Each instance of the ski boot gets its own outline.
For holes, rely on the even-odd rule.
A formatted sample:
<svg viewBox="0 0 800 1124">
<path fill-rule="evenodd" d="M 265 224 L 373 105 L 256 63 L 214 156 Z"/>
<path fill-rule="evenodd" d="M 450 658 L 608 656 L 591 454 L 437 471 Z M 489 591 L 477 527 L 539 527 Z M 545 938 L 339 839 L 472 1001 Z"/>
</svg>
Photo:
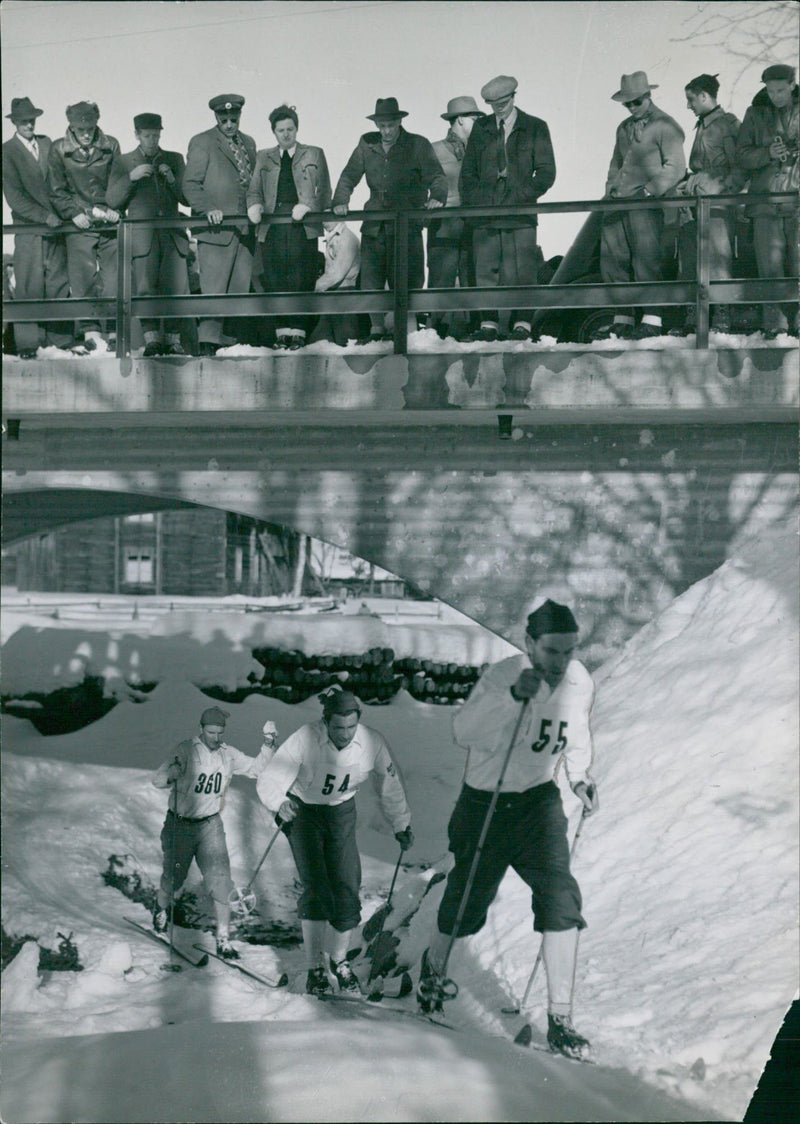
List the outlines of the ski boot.
<svg viewBox="0 0 800 1124">
<path fill-rule="evenodd" d="M 555 1053 L 560 1053 L 569 1058 L 579 1060 L 584 1058 L 588 1055 L 590 1048 L 590 1042 L 575 1030 L 570 1016 L 548 1014 L 548 1026 L 547 1039 L 550 1050 Z"/>
<path fill-rule="evenodd" d="M 420 973 L 420 977 L 416 995 L 418 1004 L 422 1013 L 426 1014 L 441 1013 L 443 1009 L 443 1001 L 455 998 L 458 992 L 458 986 L 453 980 L 441 977 L 433 968 L 429 961 L 429 948 L 423 952 Z"/>
<path fill-rule="evenodd" d="M 315 968 L 309 969 L 306 982 L 306 991 L 308 995 L 319 996 L 331 991 L 331 985 L 324 967 L 321 965 Z"/>
<path fill-rule="evenodd" d="M 239 953 L 234 947 L 228 936 L 219 936 L 216 941 L 216 954 L 226 960 L 232 961 L 240 959 Z"/>
<path fill-rule="evenodd" d="M 357 977 L 346 958 L 336 963 L 331 957 L 330 963 L 332 972 L 337 982 L 339 991 L 358 995 L 361 990 Z"/>
</svg>

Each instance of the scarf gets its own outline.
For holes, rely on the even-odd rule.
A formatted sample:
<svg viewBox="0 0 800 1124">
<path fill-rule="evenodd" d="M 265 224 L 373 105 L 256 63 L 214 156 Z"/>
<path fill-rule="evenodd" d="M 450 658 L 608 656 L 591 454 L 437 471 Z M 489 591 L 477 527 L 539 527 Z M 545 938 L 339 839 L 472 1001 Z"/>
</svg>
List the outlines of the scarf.
<svg viewBox="0 0 800 1124">
<path fill-rule="evenodd" d="M 452 148 L 455 156 L 459 163 L 463 161 L 466 148 L 466 143 L 459 138 L 451 127 L 448 130 L 446 141 Z"/>
</svg>

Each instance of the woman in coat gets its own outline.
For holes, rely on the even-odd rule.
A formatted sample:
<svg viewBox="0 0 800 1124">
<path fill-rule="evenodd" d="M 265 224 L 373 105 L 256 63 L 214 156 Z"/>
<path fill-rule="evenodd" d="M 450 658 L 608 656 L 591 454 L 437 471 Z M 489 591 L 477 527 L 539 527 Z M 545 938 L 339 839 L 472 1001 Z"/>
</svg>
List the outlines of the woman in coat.
<svg viewBox="0 0 800 1124">
<path fill-rule="evenodd" d="M 270 112 L 269 121 L 278 144 L 274 147 L 259 152 L 247 195 L 248 217 L 257 226 L 258 250 L 254 278 L 264 292 L 312 292 L 319 272 L 318 240 L 322 233 L 321 223 L 303 221 L 307 213 L 329 210 L 331 200 L 331 187 L 325 155 L 321 148 L 297 143 L 298 116 L 295 108 L 283 105 Z M 276 347 L 293 350 L 304 346 L 310 317 L 282 315 L 276 318 Z M 272 224 L 269 215 L 292 215 L 292 224 Z"/>
</svg>

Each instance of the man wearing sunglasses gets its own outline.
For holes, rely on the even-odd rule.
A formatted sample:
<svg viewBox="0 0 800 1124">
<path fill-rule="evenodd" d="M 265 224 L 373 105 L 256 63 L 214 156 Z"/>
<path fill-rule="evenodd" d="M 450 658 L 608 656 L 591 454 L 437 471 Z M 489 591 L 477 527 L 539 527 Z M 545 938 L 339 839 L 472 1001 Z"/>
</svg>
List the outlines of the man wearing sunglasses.
<svg viewBox="0 0 800 1124">
<path fill-rule="evenodd" d="M 251 286 L 255 237 L 246 217 L 238 225 L 222 227 L 223 218 L 247 214 L 246 196 L 256 161 L 256 146 L 253 138 L 240 132 L 240 118 L 245 99 L 241 95 L 225 94 L 210 99 L 209 106 L 216 118 L 216 126 L 190 139 L 183 182 L 184 194 L 194 216 L 206 218 L 209 226 L 196 231 L 202 294 L 249 293 Z M 232 325 L 221 317 L 209 317 L 200 319 L 198 327 L 199 355 L 212 357 L 220 347 L 238 342 L 231 332 Z"/>
<path fill-rule="evenodd" d="M 617 128 L 615 145 L 608 173 L 605 194 L 607 198 L 644 199 L 669 195 L 684 176 L 686 168 L 683 146 L 684 134 L 677 122 L 654 104 L 649 94 L 658 86 L 650 84 L 644 70 L 622 76 L 620 88 L 611 98 L 626 107 L 629 117 Z M 663 281 L 663 261 L 662 240 L 664 217 L 661 207 L 635 211 L 617 210 L 604 214 L 601 236 L 601 272 L 604 283 Z M 595 333 L 594 338 L 644 339 L 662 334 L 660 308 L 648 307 L 637 328 L 634 309 L 619 308 L 612 324 Z"/>
</svg>

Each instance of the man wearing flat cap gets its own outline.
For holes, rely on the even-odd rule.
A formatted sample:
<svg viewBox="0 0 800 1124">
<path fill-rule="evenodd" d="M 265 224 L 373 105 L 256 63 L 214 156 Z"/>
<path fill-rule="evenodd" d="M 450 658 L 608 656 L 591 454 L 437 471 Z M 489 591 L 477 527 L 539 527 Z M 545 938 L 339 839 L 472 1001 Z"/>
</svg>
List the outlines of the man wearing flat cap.
<svg viewBox="0 0 800 1124">
<path fill-rule="evenodd" d="M 73 298 L 99 297 L 114 300 L 117 292 L 117 226 L 120 215 L 107 201 L 107 191 L 112 163 L 121 151 L 118 141 L 98 128 L 99 110 L 95 102 L 81 101 L 66 108 L 68 126 L 65 136 L 52 143 L 48 165 L 48 184 L 53 207 L 63 220 L 72 222 L 78 230 L 66 236 L 70 291 Z M 97 320 L 87 320 L 78 325 L 84 343 L 77 349 L 80 354 L 104 354 L 109 348 L 103 333 L 105 324 Z"/>
<path fill-rule="evenodd" d="M 460 287 L 475 287 L 474 259 L 472 249 L 472 230 L 462 219 L 434 217 L 429 223 L 427 240 L 428 288 L 453 288 L 457 282 Z M 459 179 L 466 146 L 475 121 L 483 115 L 472 96 L 460 96 L 448 100 L 446 112 L 440 115 L 448 124 L 447 137 L 433 143 L 433 149 L 447 178 L 448 192 L 445 207 L 458 207 L 461 203 Z M 444 339 L 450 333 L 449 325 L 465 319 L 463 315 L 453 311 L 442 311 L 432 314 L 430 326 Z"/>
<path fill-rule="evenodd" d="M 361 723 L 361 705 L 355 695 L 336 684 L 319 695 L 323 710 L 321 720 L 302 726 L 285 740 L 257 780 L 258 796 L 284 826 L 303 888 L 298 904 L 307 964 L 306 992 L 317 996 L 331 990 L 359 993 L 359 984 L 347 960 L 350 936 L 359 923 L 361 866 L 356 839 L 356 791 L 370 777 L 379 797 L 381 808 L 403 852 L 413 845 L 411 818 L 402 784 L 384 737 L 377 731 Z"/>
<path fill-rule="evenodd" d="M 153 915 L 153 928 L 160 933 L 166 932 L 169 918 L 168 911 L 174 908 L 175 897 L 185 881 L 194 858 L 202 874 L 206 890 L 212 898 L 216 922 L 216 952 L 225 959 L 237 960 L 240 956 L 230 940 L 231 896 L 234 890 L 224 828 L 220 814 L 233 774 L 257 778 L 270 760 L 274 749 L 265 736 L 259 755 L 253 758 L 223 741 L 228 712 L 214 705 L 201 712 L 199 733 L 179 743 L 168 762 L 161 765 L 152 778 L 153 785 L 160 789 L 171 788 L 168 810 L 161 834 L 164 864 Z"/>
<path fill-rule="evenodd" d="M 629 118 L 617 127 L 615 145 L 607 177 L 605 196 L 609 198 L 647 199 L 672 194 L 687 170 L 683 148 L 684 133 L 677 122 L 654 104 L 650 95 L 658 86 L 650 83 L 644 70 L 622 75 L 620 89 L 611 96 L 628 110 Z M 661 207 L 646 210 L 605 212 L 601 233 L 601 272 L 604 282 L 661 281 L 664 275 L 664 257 L 662 246 L 664 215 Z M 644 312 L 637 328 L 634 309 L 619 308 L 610 326 L 595 332 L 595 339 L 611 338 L 642 339 L 662 334 L 661 308 L 651 307 Z"/>
<path fill-rule="evenodd" d="M 761 77 L 764 84 L 746 111 L 738 137 L 736 156 L 740 167 L 749 178 L 748 195 L 781 191 L 797 192 L 800 185 L 798 89 L 794 67 L 784 64 L 773 64 L 764 70 Z M 755 201 L 747 208 L 753 219 L 754 242 L 759 277 L 798 277 L 798 210 L 796 202 Z M 763 305 L 762 320 L 764 335 L 769 339 L 789 330 L 789 317 L 792 317 L 794 334 L 798 333 L 799 321 L 798 308 L 772 303 Z"/>
<path fill-rule="evenodd" d="M 179 217 L 179 204 L 183 203 L 182 182 L 185 165 L 181 153 L 161 150 L 162 118 L 156 113 L 141 113 L 132 119 L 138 148 L 117 158 L 113 164 L 108 191 L 108 202 L 132 219 L 167 219 Z M 132 230 L 133 291 L 136 296 L 160 296 L 189 294 L 187 262 L 188 244 L 185 228 L 157 229 L 136 225 Z M 162 326 L 159 318 L 143 318 L 141 322 L 145 342 L 144 356 L 184 355 L 180 340 L 180 319 L 166 318 Z"/>
<path fill-rule="evenodd" d="M 208 227 L 196 231 L 202 294 L 249 293 L 251 289 L 255 236 L 247 218 L 233 226 L 221 227 L 224 217 L 239 215 L 247 216 L 246 197 L 256 162 L 256 147 L 254 139 L 240 131 L 241 112 L 245 99 L 237 94 L 223 94 L 210 99 L 209 106 L 216 118 L 216 126 L 190 139 L 183 182 L 184 194 L 194 216 L 208 219 Z M 199 352 L 201 356 L 211 356 L 221 347 L 237 342 L 235 323 L 220 317 L 201 318 L 198 325 Z"/>
<path fill-rule="evenodd" d="M 518 82 L 513 76 L 499 75 L 483 86 L 481 96 L 490 105 L 491 113 L 476 121 L 467 143 L 460 178 L 461 199 L 465 206 L 496 206 L 534 203 L 555 183 L 556 167 L 548 126 L 544 120 L 525 113 L 514 104 Z M 473 220 L 476 285 L 481 287 L 536 285 L 540 254 L 537 244 L 537 215 Z M 520 340 L 530 340 L 532 312 L 518 309 L 510 315 L 511 337 Z M 500 337 L 498 311 L 482 312 L 477 339 L 492 343 Z"/>
<path fill-rule="evenodd" d="M 46 181 L 51 139 L 35 131 L 36 119 L 43 111 L 34 106 L 29 97 L 12 98 L 11 111 L 7 116 L 15 126 L 15 135 L 2 147 L 3 191 L 11 211 L 12 223 L 20 225 L 45 225 L 54 229 L 62 224 L 52 205 Z M 65 240 L 62 235 L 27 234 L 18 232 L 14 236 L 14 270 L 16 285 L 15 299 L 61 299 L 69 296 Z M 17 353 L 24 358 L 35 357 L 38 347 L 43 343 L 65 348 L 72 344 L 72 332 L 68 325 L 50 321 L 41 323 L 16 323 L 14 329 Z"/>
<path fill-rule="evenodd" d="M 402 120 L 409 113 L 400 109 L 396 97 L 377 98 L 375 113 L 366 116 L 377 125 L 377 131 L 363 134 L 340 177 L 332 199 L 332 208 L 337 215 L 347 215 L 349 199 L 360 180 L 365 176 L 370 193 L 364 210 L 401 210 L 443 207 L 447 197 L 447 179 L 429 141 L 422 136 L 404 131 Z M 392 285 L 394 270 L 394 231 L 392 222 L 364 221 L 362 228 L 361 263 L 361 288 L 370 290 Z M 424 283 L 424 256 L 421 224 L 415 222 L 409 227 L 408 282 L 410 288 L 421 288 Z M 371 313 L 370 340 L 385 339 L 383 313 Z"/>
<path fill-rule="evenodd" d="M 443 1001 L 454 996 L 458 987 L 443 975 L 454 940 L 480 932 L 509 866 L 532 890 L 533 929 L 542 935 L 541 951 L 548 984 L 548 1042 L 552 1050 L 577 1059 L 586 1055 L 590 1044 L 572 1025 L 572 1000 L 579 931 L 585 928 L 580 887 L 571 873 L 566 819 L 554 773 L 563 758 L 569 785 L 582 804 L 584 817 L 598 810 L 597 786 L 588 773 L 593 754 L 589 720 L 594 690 L 590 673 L 573 655 L 578 643 L 578 623 L 569 607 L 546 598 L 527 618 L 525 652 L 490 666 L 453 719 L 454 741 L 469 752 L 463 786 L 447 830 L 454 861 L 422 962 L 417 998 L 424 1012 L 442 1010 Z M 480 845 L 480 857 L 473 872 L 473 864 Z"/>
</svg>

